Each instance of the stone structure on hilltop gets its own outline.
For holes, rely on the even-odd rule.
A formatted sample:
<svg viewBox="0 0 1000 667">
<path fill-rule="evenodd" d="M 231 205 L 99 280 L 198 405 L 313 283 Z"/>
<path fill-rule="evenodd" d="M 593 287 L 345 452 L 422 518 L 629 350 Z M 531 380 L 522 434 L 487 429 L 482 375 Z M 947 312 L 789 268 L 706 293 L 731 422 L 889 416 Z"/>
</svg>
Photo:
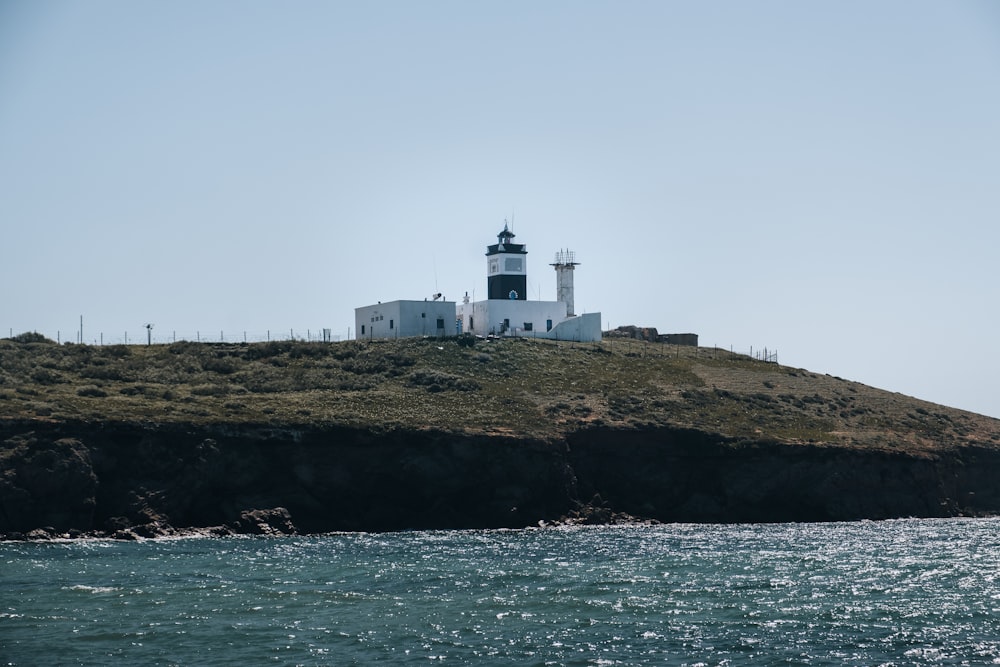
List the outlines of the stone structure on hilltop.
<svg viewBox="0 0 1000 667">
<path fill-rule="evenodd" d="M 677 345 L 698 346 L 698 335 L 691 333 L 659 334 L 655 327 L 639 327 L 632 325 L 625 325 L 604 333 L 605 337 L 633 339 Z"/>
</svg>

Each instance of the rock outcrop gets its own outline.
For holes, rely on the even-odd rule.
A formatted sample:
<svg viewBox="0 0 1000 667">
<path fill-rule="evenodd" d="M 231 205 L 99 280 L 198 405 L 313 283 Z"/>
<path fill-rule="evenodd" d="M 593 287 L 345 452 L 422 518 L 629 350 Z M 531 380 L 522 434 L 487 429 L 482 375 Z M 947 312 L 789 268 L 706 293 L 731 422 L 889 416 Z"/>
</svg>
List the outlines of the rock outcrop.
<svg viewBox="0 0 1000 667">
<path fill-rule="evenodd" d="M 246 510 L 240 513 L 240 517 L 235 526 L 236 531 L 243 534 L 276 536 L 285 535 L 295 535 L 297 531 L 286 508 L 280 507 L 267 510 Z"/>
<path fill-rule="evenodd" d="M 44 527 L 59 531 L 91 526 L 95 515 L 98 479 L 94 471 L 88 447 L 75 438 L 46 435 L 37 438 L 33 431 L 6 438 L 0 457 L 0 524 L 2 532 L 26 532 Z"/>
<path fill-rule="evenodd" d="M 0 533 L 13 538 L 94 535 L 133 539 L 170 535 L 185 528 L 212 535 L 243 533 L 269 535 L 339 531 L 383 531 L 404 529 L 520 527 L 551 523 L 611 523 L 634 520 L 727 522 L 815 521 L 994 514 L 1000 511 L 1000 451 L 975 445 L 935 453 L 737 440 L 696 430 L 591 428 L 554 440 L 428 431 L 385 431 L 339 427 L 303 429 L 244 426 L 189 427 L 178 425 L 35 421 L 0 421 Z"/>
</svg>

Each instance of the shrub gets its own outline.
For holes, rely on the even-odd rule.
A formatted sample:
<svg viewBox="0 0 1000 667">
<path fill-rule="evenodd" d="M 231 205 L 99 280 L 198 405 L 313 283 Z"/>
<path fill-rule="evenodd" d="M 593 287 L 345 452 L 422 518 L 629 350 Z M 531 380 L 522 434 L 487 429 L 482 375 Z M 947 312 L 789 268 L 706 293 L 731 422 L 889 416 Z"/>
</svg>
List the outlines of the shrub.
<svg viewBox="0 0 1000 667">
<path fill-rule="evenodd" d="M 360 375 L 380 374 L 386 371 L 388 367 L 384 360 L 377 357 L 373 358 L 369 357 L 359 357 L 357 358 L 345 360 L 341 367 L 346 371 Z"/>
<path fill-rule="evenodd" d="M 416 359 L 405 354 L 389 352 L 383 355 L 383 357 L 387 363 L 391 364 L 398 367 L 407 367 L 412 366 L 416 363 Z"/>
<path fill-rule="evenodd" d="M 254 344 L 247 347 L 243 354 L 244 358 L 248 360 L 257 360 L 270 358 L 279 356 L 288 352 L 292 345 L 290 341 L 271 341 L 264 343 Z"/>
<path fill-rule="evenodd" d="M 38 368 L 31 374 L 31 378 L 37 383 L 43 385 L 52 385 L 65 381 L 60 374 L 45 368 Z"/>
<path fill-rule="evenodd" d="M 623 395 L 610 396 L 608 401 L 609 407 L 613 413 L 621 416 L 642 413 L 645 409 L 642 399 L 637 396 Z"/>
<path fill-rule="evenodd" d="M 148 385 L 138 384 L 126 386 L 120 389 L 119 393 L 126 396 L 133 396 L 140 395 L 154 397 L 161 394 L 162 390 L 158 388 L 154 388 Z"/>
<path fill-rule="evenodd" d="M 414 386 L 424 386 L 428 391 L 435 392 L 450 390 L 459 391 L 473 391 L 479 389 L 479 383 L 474 380 L 434 370 L 420 369 L 413 372 L 409 377 L 409 385 Z"/>
<path fill-rule="evenodd" d="M 329 355 L 331 350 L 330 344 L 318 342 L 298 342 L 293 345 L 289 351 L 289 356 L 294 359 L 305 357 L 314 358 L 320 358 Z"/>
<path fill-rule="evenodd" d="M 178 355 L 192 355 L 197 356 L 200 352 L 202 348 L 200 343 L 188 341 L 179 341 L 170 344 L 167 349 L 170 353 Z"/>
<path fill-rule="evenodd" d="M 104 390 L 94 385 L 88 385 L 78 389 L 76 394 L 82 397 L 89 397 L 102 398 L 108 395 Z"/>
<path fill-rule="evenodd" d="M 230 394 L 230 389 L 228 386 L 219 384 L 205 384 L 201 385 L 198 385 L 191 388 L 191 394 L 202 396 L 224 396 Z"/>
<path fill-rule="evenodd" d="M 104 347 L 102 350 L 105 355 L 117 359 L 125 358 L 131 356 L 132 352 L 129 346 L 121 344 L 117 344 Z"/>
<path fill-rule="evenodd" d="M 339 381 L 336 386 L 336 389 L 342 391 L 364 391 L 372 389 L 376 386 L 376 382 L 366 378 L 356 377 L 349 377 Z"/>
<path fill-rule="evenodd" d="M 78 374 L 82 377 L 101 380 L 114 381 L 124 381 L 125 379 L 122 371 L 119 367 L 115 366 L 94 365 L 82 369 Z"/>
<path fill-rule="evenodd" d="M 335 358 L 342 361 L 354 357 L 357 352 L 357 346 L 352 344 L 340 344 L 333 347 L 331 354 Z"/>
<path fill-rule="evenodd" d="M 202 369 L 206 371 L 213 372 L 225 375 L 231 374 L 237 370 L 237 365 L 235 361 L 226 357 L 209 357 L 202 362 Z"/>
<path fill-rule="evenodd" d="M 23 332 L 8 339 L 18 343 L 43 343 L 56 345 L 56 342 L 36 332 Z"/>
</svg>

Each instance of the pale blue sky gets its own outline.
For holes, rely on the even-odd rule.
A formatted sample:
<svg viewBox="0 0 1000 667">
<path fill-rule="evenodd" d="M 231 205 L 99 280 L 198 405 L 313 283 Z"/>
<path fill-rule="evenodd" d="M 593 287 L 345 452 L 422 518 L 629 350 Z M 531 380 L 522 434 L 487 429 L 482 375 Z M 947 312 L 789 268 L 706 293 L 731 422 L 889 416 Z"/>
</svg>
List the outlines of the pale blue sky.
<svg viewBox="0 0 1000 667">
<path fill-rule="evenodd" d="M 998 219 L 1000 215 L 1000 4 L 992 2 L 254 2 L 0 1 L 0 335 L 31 330 L 73 341 L 82 314 L 87 341 L 144 337 L 143 324 L 153 322 L 155 337 L 230 335 L 327 328 L 345 338 L 356 306 L 396 299 L 485 294 L 485 249 L 513 212 L 517 241 L 527 243 L 530 297 L 554 300 L 553 254 L 563 246 L 577 251 L 577 312 L 601 311 L 607 326 L 634 324 L 699 334 L 703 346 L 777 349 L 781 362 L 1000 418 Z"/>
</svg>

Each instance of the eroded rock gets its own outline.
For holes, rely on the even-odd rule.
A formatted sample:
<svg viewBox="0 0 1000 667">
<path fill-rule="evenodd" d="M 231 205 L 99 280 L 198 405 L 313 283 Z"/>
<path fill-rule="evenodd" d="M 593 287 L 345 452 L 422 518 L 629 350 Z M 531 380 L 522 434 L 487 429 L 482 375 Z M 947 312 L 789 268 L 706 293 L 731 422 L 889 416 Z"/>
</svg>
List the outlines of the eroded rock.
<svg viewBox="0 0 1000 667">
<path fill-rule="evenodd" d="M 287 509 L 280 507 L 269 509 L 259 509 L 245 510 L 240 514 L 240 518 L 234 527 L 237 533 L 257 535 L 294 535 L 298 532 Z"/>
</svg>

